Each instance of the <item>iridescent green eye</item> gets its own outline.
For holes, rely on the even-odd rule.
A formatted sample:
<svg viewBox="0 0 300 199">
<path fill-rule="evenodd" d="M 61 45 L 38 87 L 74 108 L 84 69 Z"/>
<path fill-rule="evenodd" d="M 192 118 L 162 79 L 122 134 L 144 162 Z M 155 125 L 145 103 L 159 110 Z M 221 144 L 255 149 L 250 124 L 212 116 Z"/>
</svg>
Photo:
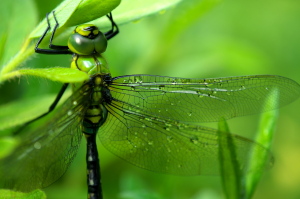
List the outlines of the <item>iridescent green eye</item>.
<svg viewBox="0 0 300 199">
<path fill-rule="evenodd" d="M 93 40 L 90 39 L 83 36 L 78 33 L 74 33 L 76 34 L 71 35 L 68 41 L 68 46 L 71 51 L 77 54 L 84 55 L 88 55 L 93 53 L 94 49 L 94 45 Z"/>
<path fill-rule="evenodd" d="M 101 32 L 99 32 L 97 37 L 94 39 L 94 43 L 95 51 L 99 53 L 101 53 L 105 52 L 105 51 L 107 47 L 107 40 L 103 33 Z"/>
<path fill-rule="evenodd" d="M 86 24 L 84 25 L 78 26 L 74 31 L 74 32 L 70 37 L 68 41 L 68 46 L 71 51 L 77 54 L 82 55 L 89 55 L 95 53 L 101 53 L 105 52 L 107 45 L 107 40 L 103 33 L 99 31 L 97 27 L 92 25 Z"/>
</svg>

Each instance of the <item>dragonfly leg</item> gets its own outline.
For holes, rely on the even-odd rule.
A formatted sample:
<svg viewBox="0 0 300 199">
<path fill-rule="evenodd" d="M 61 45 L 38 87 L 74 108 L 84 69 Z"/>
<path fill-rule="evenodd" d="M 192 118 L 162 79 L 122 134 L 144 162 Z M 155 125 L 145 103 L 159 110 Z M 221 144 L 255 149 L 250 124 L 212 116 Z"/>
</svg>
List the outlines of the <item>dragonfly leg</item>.
<svg viewBox="0 0 300 199">
<path fill-rule="evenodd" d="M 119 33 L 119 29 L 116 23 L 114 22 L 113 17 L 111 11 L 110 13 L 106 15 L 111 22 L 112 28 L 111 26 L 111 30 L 107 31 L 109 32 L 104 33 L 107 39 L 108 40 L 112 38 Z"/>
<path fill-rule="evenodd" d="M 46 17 L 48 25 L 48 26 L 36 44 L 35 51 L 36 53 L 45 54 L 73 54 L 73 52 L 69 51 L 69 50 L 68 46 L 64 46 L 56 45 L 52 44 L 55 33 L 59 25 L 59 24 L 56 18 L 54 11 L 52 12 L 56 23 L 54 27 L 53 31 L 50 38 L 49 47 L 51 49 L 45 49 L 39 48 L 40 43 L 42 42 L 45 37 L 47 33 L 51 28 L 50 22 L 49 19 L 49 13 L 47 13 Z"/>
</svg>

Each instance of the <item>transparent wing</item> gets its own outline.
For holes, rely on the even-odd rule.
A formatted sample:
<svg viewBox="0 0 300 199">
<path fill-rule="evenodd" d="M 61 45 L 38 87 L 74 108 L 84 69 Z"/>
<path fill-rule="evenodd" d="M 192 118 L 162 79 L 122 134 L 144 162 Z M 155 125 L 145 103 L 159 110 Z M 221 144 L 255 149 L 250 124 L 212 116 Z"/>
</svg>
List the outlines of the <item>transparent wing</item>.
<svg viewBox="0 0 300 199">
<path fill-rule="evenodd" d="M 220 147 L 216 130 L 196 125 L 186 124 L 170 120 L 164 120 L 148 114 L 142 111 L 137 112 L 124 108 L 128 102 L 116 101 L 112 101 L 111 105 L 107 105 L 110 114 L 105 124 L 100 129 L 98 134 L 103 145 L 110 151 L 121 158 L 139 167 L 152 171 L 180 175 L 218 174 L 220 169 L 218 155 Z M 272 164 L 272 157 L 268 150 L 256 143 L 247 139 L 236 135 L 232 135 L 236 149 L 237 157 L 243 172 L 251 172 L 248 167 L 249 157 L 252 151 L 262 151 L 269 154 L 269 163 Z M 222 134 L 222 136 L 228 136 L 228 134 Z M 258 170 L 265 168 L 256 168 Z"/>
<path fill-rule="evenodd" d="M 264 75 L 202 79 L 193 79 L 169 77 L 145 75 L 130 75 L 113 78 L 109 88 L 114 98 L 123 101 L 122 107 L 132 112 L 138 112 L 142 111 L 152 116 L 156 117 L 187 122 L 216 122 L 222 117 L 226 119 L 257 113 L 274 109 L 285 105 L 297 99 L 300 95 L 300 85 L 296 82 L 290 79 L 280 76 Z M 264 101 L 268 98 L 274 101 L 268 100 L 268 104 Z"/>
<path fill-rule="evenodd" d="M 85 108 L 86 98 L 87 97 L 78 92 L 73 95 L 52 115 L 46 118 L 44 122 L 30 125 L 31 129 L 30 131 L 25 129 L 20 135 L 20 144 L 12 154 L 4 159 L 0 160 L 0 187 L 7 188 L 27 192 L 38 188 L 42 188 L 48 186 L 62 176 L 76 155 L 79 147 L 82 136 L 79 126 L 82 120 L 82 116 L 81 114 Z"/>
</svg>

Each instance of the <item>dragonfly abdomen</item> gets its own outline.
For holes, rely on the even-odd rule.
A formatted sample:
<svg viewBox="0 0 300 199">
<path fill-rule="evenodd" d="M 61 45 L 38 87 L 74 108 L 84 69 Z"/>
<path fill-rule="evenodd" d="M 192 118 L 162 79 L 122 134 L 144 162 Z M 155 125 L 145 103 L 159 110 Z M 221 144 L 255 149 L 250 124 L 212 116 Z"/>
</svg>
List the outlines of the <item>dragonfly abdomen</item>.
<svg viewBox="0 0 300 199">
<path fill-rule="evenodd" d="M 108 111 L 107 110 L 102 104 L 98 104 L 100 105 L 91 105 L 87 110 L 84 115 L 83 124 L 83 130 L 82 130 L 84 134 L 88 134 L 88 135 L 92 134 L 96 134 L 99 128 L 105 121 L 106 120 Z"/>
<path fill-rule="evenodd" d="M 100 166 L 96 142 L 96 134 L 93 134 L 89 135 L 85 135 L 87 142 L 87 152 L 86 156 L 87 166 L 87 174 L 88 194 L 88 198 L 91 199 L 102 199 L 102 191 L 100 178 L 101 178 L 100 170 Z"/>
</svg>

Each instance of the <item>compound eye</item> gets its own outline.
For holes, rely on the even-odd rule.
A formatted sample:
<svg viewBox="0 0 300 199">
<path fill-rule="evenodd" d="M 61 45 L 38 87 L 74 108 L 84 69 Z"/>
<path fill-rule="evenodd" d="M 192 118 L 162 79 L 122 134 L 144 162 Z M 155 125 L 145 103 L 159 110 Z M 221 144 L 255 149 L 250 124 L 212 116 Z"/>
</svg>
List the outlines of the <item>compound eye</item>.
<svg viewBox="0 0 300 199">
<path fill-rule="evenodd" d="M 68 41 L 68 46 L 70 50 L 71 51 L 77 54 L 82 55 L 90 55 L 93 53 L 104 53 L 107 47 L 107 40 L 103 33 L 95 26 L 91 24 L 84 24 L 75 28 L 74 32 L 73 33 L 70 37 Z"/>
<path fill-rule="evenodd" d="M 71 35 L 68 41 L 68 46 L 71 51 L 77 54 L 82 55 L 89 55 L 93 53 L 95 49 L 93 39 L 90 39 L 81 35 L 78 33 L 73 33 L 75 34 Z"/>
<path fill-rule="evenodd" d="M 98 35 L 94 40 L 95 50 L 97 53 L 101 53 L 105 52 L 105 51 L 107 47 L 107 40 L 103 33 L 101 32 L 100 31 Z"/>
</svg>

